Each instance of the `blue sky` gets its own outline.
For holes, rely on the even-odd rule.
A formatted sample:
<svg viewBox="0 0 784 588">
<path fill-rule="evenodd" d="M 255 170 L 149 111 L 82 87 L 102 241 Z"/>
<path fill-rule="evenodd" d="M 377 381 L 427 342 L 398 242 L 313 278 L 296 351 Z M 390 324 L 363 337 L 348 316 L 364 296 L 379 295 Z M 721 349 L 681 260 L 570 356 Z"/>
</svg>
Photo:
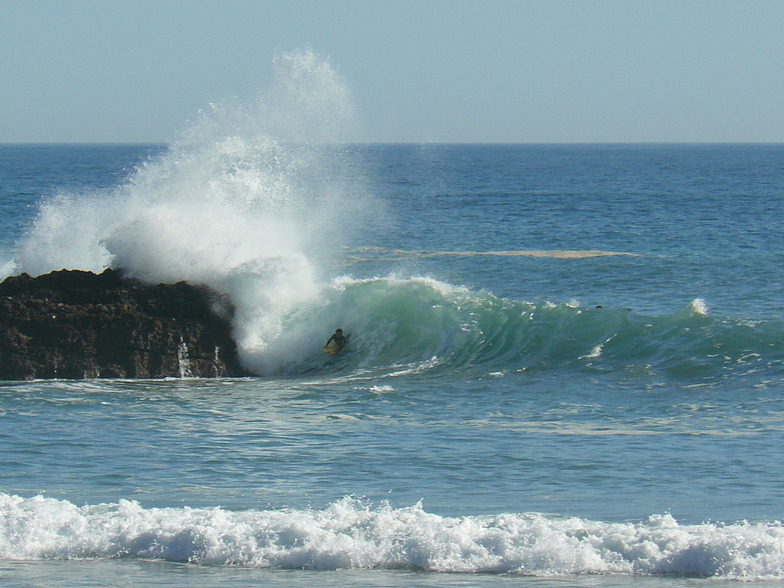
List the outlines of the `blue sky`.
<svg viewBox="0 0 784 588">
<path fill-rule="evenodd" d="M 0 0 L 0 142 L 162 142 L 170 140 L 194 113 L 211 102 L 252 95 L 269 80 L 274 54 L 307 46 L 327 57 L 348 83 L 358 106 L 357 140 L 377 142 L 641 142 L 784 141 L 784 0 L 429 0 Z"/>
</svg>

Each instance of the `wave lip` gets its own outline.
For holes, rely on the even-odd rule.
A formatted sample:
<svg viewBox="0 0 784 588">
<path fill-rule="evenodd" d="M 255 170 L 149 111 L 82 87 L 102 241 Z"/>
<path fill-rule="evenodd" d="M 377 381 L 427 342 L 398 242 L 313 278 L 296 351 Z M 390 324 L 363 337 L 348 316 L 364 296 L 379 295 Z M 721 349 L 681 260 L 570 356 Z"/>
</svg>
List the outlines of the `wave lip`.
<svg viewBox="0 0 784 588">
<path fill-rule="evenodd" d="M 29 499 L 0 493 L 0 558 L 15 560 L 141 558 L 215 566 L 233 565 L 285 569 L 395 569 L 458 573 L 501 573 L 536 576 L 599 574 L 704 577 L 728 579 L 784 579 L 784 529 L 780 523 L 759 523 L 680 525 L 669 515 L 656 515 L 641 523 L 607 523 L 575 518 L 558 518 L 535 513 L 451 518 L 425 512 L 421 504 L 399 509 L 386 504 L 375 507 L 348 497 L 321 510 L 241 511 L 187 508 L 144 508 L 132 501 L 78 507 L 70 502 L 37 496 Z"/>
</svg>

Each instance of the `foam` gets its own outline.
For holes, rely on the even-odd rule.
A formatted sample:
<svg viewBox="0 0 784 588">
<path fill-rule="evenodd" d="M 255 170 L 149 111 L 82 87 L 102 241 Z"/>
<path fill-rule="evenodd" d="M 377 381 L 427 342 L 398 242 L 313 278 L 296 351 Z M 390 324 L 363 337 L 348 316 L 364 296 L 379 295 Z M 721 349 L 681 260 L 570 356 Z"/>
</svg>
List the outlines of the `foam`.
<svg viewBox="0 0 784 588">
<path fill-rule="evenodd" d="M 79 507 L 67 501 L 41 497 L 24 498 L 0 493 L 0 558 L 16 560 L 138 558 L 216 566 L 235 565 L 268 568 L 340 569 L 345 568 L 421 570 L 456 573 L 501 573 L 538 576 L 594 574 L 707 577 L 727 579 L 784 579 L 784 530 L 780 523 L 754 523 L 681 525 L 669 515 L 652 516 L 640 523 L 609 523 L 531 513 L 484 516 L 446 517 L 426 512 L 421 504 L 398 509 L 384 503 L 376 507 L 348 497 L 321 510 L 252 510 L 236 512 L 215 508 L 145 508 L 133 501 Z"/>
</svg>

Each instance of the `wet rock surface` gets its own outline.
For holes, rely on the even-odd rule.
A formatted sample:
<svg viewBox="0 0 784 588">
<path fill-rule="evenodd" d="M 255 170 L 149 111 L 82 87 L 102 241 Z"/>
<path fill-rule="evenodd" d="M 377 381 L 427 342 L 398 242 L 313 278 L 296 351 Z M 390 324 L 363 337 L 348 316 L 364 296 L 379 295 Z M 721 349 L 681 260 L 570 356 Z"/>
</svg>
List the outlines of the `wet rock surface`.
<svg viewBox="0 0 784 588">
<path fill-rule="evenodd" d="M 230 377 L 249 375 L 238 364 L 236 344 L 231 337 L 232 304 L 211 289 L 182 282 L 175 284 L 150 284 L 123 277 L 121 271 L 110 269 L 100 274 L 75 270 L 62 270 L 36 277 L 25 274 L 8 278 L 0 284 L 0 380 L 37 379 L 132 378 L 197 377 L 203 378 Z"/>
</svg>

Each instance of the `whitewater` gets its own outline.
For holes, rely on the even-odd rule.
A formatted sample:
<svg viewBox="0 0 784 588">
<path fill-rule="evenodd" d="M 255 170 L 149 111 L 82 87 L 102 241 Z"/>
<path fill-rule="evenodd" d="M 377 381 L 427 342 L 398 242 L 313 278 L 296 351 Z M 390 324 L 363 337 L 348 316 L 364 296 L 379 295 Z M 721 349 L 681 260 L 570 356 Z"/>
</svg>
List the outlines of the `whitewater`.
<svg viewBox="0 0 784 588">
<path fill-rule="evenodd" d="M 699 576 L 721 576 L 729 579 L 778 578 L 784 553 L 784 529 L 778 526 L 744 524 L 725 526 L 710 524 L 682 526 L 669 516 L 655 516 L 642 523 L 600 523 L 575 518 L 555 519 L 536 514 L 449 518 L 427 513 L 419 505 L 395 510 L 386 504 L 372 509 L 353 499 L 345 499 L 321 511 L 230 512 L 219 509 L 143 509 L 135 502 L 83 507 L 39 497 L 27 500 L 2 495 L 2 510 L 21 527 L 20 534 L 36 535 L 38 541 L 3 546 L 7 559 L 63 558 L 112 558 L 131 557 L 207 565 L 236 565 L 293 569 L 331 570 L 344 568 L 403 569 L 458 573 L 506 573 L 531 575 L 612 573 Z"/>
<path fill-rule="evenodd" d="M 255 97 L 224 99 L 203 107 L 167 145 L 0 145 L 0 275 L 114 267 L 141 281 L 203 283 L 226 295 L 237 308 L 231 325 L 248 378 L 0 382 L 0 585 L 386 585 L 678 586 L 746 582 L 777 585 L 784 579 L 783 472 L 779 449 L 784 441 L 784 310 L 781 231 L 784 149 L 781 145 L 365 145 L 351 142 L 361 111 L 336 65 L 309 49 L 276 56 L 273 77 Z M 322 346 L 338 326 L 352 336 L 340 355 L 322 354 Z"/>
</svg>

